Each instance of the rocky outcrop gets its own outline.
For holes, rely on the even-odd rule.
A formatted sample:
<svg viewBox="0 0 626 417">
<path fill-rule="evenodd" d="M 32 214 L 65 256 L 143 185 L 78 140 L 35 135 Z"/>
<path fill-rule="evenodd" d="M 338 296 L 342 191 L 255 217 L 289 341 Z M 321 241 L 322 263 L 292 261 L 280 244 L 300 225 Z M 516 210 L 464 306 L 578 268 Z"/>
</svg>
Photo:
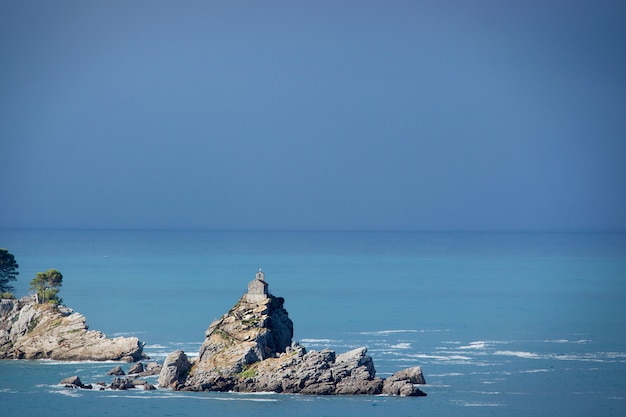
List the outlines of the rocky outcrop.
<svg viewBox="0 0 626 417">
<path fill-rule="evenodd" d="M 160 374 L 159 385 L 180 390 L 296 393 L 322 395 L 386 394 L 391 395 L 414 396 L 427 395 L 413 385 L 425 383 L 420 367 L 402 370 L 386 380 L 377 377 L 373 361 L 367 354 L 366 348 L 360 348 L 338 355 L 333 350 L 313 351 L 307 352 L 305 348 L 293 342 L 293 324 L 284 308 L 284 299 L 268 294 L 264 297 L 249 298 L 246 293 L 229 312 L 209 326 L 197 359 L 191 362 L 183 351 L 177 351 L 168 355 Z"/>
<path fill-rule="evenodd" d="M 223 374 L 235 374 L 240 372 L 247 366 L 271 357 L 275 357 L 277 353 L 282 352 L 291 344 L 293 333 L 293 324 L 283 306 L 284 298 L 270 296 L 258 302 L 248 302 L 245 296 L 225 315 L 211 324 L 206 332 L 205 340 L 201 347 L 195 373 L 200 374 L 206 371 L 214 371 Z"/>
<path fill-rule="evenodd" d="M 78 376 L 73 376 L 66 378 L 61 381 L 60 384 L 63 385 L 68 388 L 84 388 L 86 387 L 82 382 Z"/>
<path fill-rule="evenodd" d="M 375 377 L 375 371 L 372 359 L 368 356 L 366 348 L 359 348 L 337 356 L 333 350 L 314 351 L 308 352 L 301 346 L 294 344 L 293 348 L 276 358 L 267 359 L 257 364 L 239 376 L 236 386 L 238 391 L 266 391 L 322 395 L 334 395 L 378 394 L 382 392 L 383 380 Z"/>
<path fill-rule="evenodd" d="M 415 384 L 425 384 L 425 380 L 422 372 L 421 367 L 414 367 L 398 371 L 384 381 L 382 394 L 390 395 L 413 396 L 425 396 L 426 394 L 416 387 Z"/>
<path fill-rule="evenodd" d="M 136 374 L 140 374 L 144 372 L 145 372 L 144 366 L 142 362 L 138 362 L 131 366 L 131 367 L 128 372 L 130 374 L 128 375 Z"/>
<path fill-rule="evenodd" d="M 109 387 L 110 389 L 117 390 L 124 390 L 136 388 L 134 383 L 132 379 L 127 378 L 122 378 L 116 377 L 113 381 Z"/>
<path fill-rule="evenodd" d="M 143 343 L 134 337 L 109 338 L 101 332 L 88 330 L 85 317 L 64 306 L 58 306 L 37 304 L 32 296 L 17 300 L 0 300 L 0 359 L 46 359 L 80 361 L 88 360 L 101 361 L 110 360 L 132 362 L 143 358 Z"/>
<path fill-rule="evenodd" d="M 175 388 L 179 386 L 187 376 L 191 366 L 186 354 L 182 350 L 178 350 L 169 354 L 165 360 L 159 375 L 158 384 L 162 387 L 171 387 Z"/>
<path fill-rule="evenodd" d="M 123 376 L 126 374 L 120 366 L 116 366 L 108 371 L 106 374 L 106 375 Z"/>
</svg>

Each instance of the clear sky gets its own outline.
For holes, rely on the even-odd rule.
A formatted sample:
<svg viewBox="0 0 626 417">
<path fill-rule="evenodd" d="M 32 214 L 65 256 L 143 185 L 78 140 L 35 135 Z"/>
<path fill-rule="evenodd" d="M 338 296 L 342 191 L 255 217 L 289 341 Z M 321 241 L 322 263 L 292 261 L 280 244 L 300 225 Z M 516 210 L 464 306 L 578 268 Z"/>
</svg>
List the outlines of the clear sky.
<svg viewBox="0 0 626 417">
<path fill-rule="evenodd" d="M 133 228 L 411 230 L 626 230 L 626 5 L 625 1 L 361 1 L 57 1 L 1 0 L 0 9 L 0 228 Z"/>
</svg>

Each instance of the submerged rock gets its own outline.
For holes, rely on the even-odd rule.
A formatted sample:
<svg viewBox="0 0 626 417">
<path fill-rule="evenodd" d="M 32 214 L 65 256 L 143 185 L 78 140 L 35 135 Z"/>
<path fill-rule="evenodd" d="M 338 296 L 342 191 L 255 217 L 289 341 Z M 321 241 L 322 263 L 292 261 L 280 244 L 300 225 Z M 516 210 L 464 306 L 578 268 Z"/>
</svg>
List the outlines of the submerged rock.
<svg viewBox="0 0 626 417">
<path fill-rule="evenodd" d="M 116 377 L 113 381 L 109 387 L 110 389 L 117 390 L 125 390 L 135 388 L 135 386 L 132 380 L 127 378 L 122 378 Z"/>
</svg>

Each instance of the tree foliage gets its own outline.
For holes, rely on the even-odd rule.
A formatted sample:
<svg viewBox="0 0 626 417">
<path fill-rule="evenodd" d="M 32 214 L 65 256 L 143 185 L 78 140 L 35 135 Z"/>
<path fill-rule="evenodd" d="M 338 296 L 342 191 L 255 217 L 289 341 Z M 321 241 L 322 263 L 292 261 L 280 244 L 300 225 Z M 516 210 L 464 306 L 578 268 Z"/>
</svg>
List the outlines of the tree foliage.
<svg viewBox="0 0 626 417">
<path fill-rule="evenodd" d="M 6 250 L 8 249 L 0 248 L 0 294 L 6 294 L 7 296 L 14 291 L 14 287 L 10 283 L 11 281 L 15 281 L 17 276 L 20 273 L 16 270 L 20 267 L 15 260 L 13 255 Z"/>
<path fill-rule="evenodd" d="M 57 269 L 50 269 L 44 272 L 38 272 L 30 283 L 30 289 L 36 291 L 38 297 L 39 303 L 43 304 L 48 303 L 58 304 L 63 301 L 58 297 L 59 287 L 61 288 L 63 276 Z"/>
</svg>

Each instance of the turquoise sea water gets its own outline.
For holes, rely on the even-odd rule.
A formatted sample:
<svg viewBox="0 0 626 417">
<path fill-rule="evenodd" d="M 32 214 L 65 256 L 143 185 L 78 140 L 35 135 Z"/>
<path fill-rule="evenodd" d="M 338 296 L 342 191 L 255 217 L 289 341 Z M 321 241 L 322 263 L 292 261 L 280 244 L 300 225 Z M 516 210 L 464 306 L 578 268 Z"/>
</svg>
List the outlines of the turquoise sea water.
<svg viewBox="0 0 626 417">
<path fill-rule="evenodd" d="M 0 247 L 7 247 L 21 266 L 16 294 L 26 295 L 30 279 L 38 272 L 55 267 L 65 275 L 60 295 L 67 305 L 87 316 L 89 326 L 110 336 L 135 335 L 146 342 L 146 354 L 161 360 L 168 352 L 181 348 L 193 356 L 197 352 L 209 323 L 227 311 L 245 291 L 258 268 L 264 268 L 271 293 L 283 297 L 295 327 L 295 338 L 309 349 L 331 348 L 339 352 L 366 345 L 380 376 L 387 376 L 404 367 L 421 365 L 427 382 L 425 398 L 359 397 L 315 397 L 273 394 L 193 393 L 127 391 L 69 391 L 56 385 L 65 376 L 79 375 L 85 383 L 111 380 L 104 375 L 113 363 L 70 363 L 47 361 L 0 361 L 0 405 L 11 416 L 61 416 L 78 409 L 91 416 L 146 413 L 165 416 L 238 415 L 283 416 L 423 416 L 543 415 L 548 416 L 626 416 L 626 234 L 325 232 L 87 231 L 0 231 Z"/>
</svg>

